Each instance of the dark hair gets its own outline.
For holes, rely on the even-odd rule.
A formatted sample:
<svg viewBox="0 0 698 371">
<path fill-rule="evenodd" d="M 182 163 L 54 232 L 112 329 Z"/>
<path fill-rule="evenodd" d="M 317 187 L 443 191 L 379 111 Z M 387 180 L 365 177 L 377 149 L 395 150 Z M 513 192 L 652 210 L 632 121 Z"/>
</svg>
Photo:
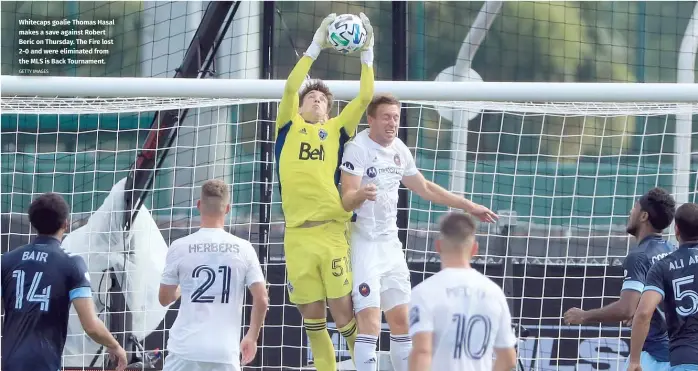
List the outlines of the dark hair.
<svg viewBox="0 0 698 371">
<path fill-rule="evenodd" d="M 674 199 L 668 192 L 661 188 L 655 187 L 650 190 L 644 195 L 638 201 L 642 210 L 648 213 L 648 220 L 652 227 L 659 231 L 663 230 L 669 226 L 674 218 L 676 204 Z"/>
<path fill-rule="evenodd" d="M 65 200 L 59 195 L 55 193 L 46 193 L 37 197 L 31 204 L 28 210 L 28 214 L 31 225 L 36 230 L 38 234 L 47 235 L 52 235 L 57 233 L 65 224 L 69 216 L 69 207 Z"/>
<path fill-rule="evenodd" d="M 441 220 L 440 227 L 440 233 L 443 238 L 448 240 L 455 244 L 463 244 L 475 236 L 476 224 L 470 215 L 457 212 L 450 212 Z"/>
<path fill-rule="evenodd" d="M 375 117 L 377 109 L 380 105 L 394 105 L 399 107 L 401 106 L 400 102 L 397 98 L 390 94 L 378 94 L 374 96 L 371 102 L 368 106 L 366 111 L 368 116 Z"/>
<path fill-rule="evenodd" d="M 679 237 L 682 242 L 689 241 L 698 241 L 698 204 L 694 203 L 685 203 L 678 208 L 675 215 L 675 223 L 678 230 Z"/>
<path fill-rule="evenodd" d="M 332 109 L 333 103 L 333 95 L 328 87 L 322 80 L 316 79 L 317 80 L 312 80 L 301 90 L 298 103 L 302 105 L 304 99 L 306 95 L 313 91 L 318 91 L 325 95 L 327 99 L 328 103 L 328 113 Z"/>
</svg>

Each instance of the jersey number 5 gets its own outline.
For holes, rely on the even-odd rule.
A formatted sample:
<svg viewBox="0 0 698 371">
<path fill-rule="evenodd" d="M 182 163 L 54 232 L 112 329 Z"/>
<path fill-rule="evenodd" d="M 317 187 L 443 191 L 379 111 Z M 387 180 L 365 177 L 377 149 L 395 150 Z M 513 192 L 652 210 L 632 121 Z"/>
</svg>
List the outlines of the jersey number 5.
<svg viewBox="0 0 698 371">
<path fill-rule="evenodd" d="M 32 282 L 26 297 L 26 302 L 40 303 L 40 310 L 46 312 L 49 310 L 49 304 L 51 288 L 50 285 L 44 288 L 41 294 L 37 293 L 43 273 L 44 272 L 36 272 L 33 277 Z M 16 270 L 11 274 L 16 281 L 16 290 L 15 309 L 22 309 L 24 298 L 24 290 L 26 273 L 22 270 Z"/>
<path fill-rule="evenodd" d="M 698 294 L 696 291 L 688 289 L 682 291 L 681 286 L 687 284 L 692 284 L 694 281 L 694 275 L 688 275 L 690 276 L 681 277 L 673 280 L 672 284 L 674 291 L 676 303 L 676 312 L 682 316 L 689 316 L 698 313 Z M 690 303 L 689 307 L 687 308 L 682 305 L 680 305 L 684 298 L 689 299 Z"/>
<path fill-rule="evenodd" d="M 199 265 L 192 272 L 192 278 L 198 278 L 203 275 L 206 275 L 204 282 L 191 294 L 191 302 L 196 303 L 213 303 L 215 298 L 214 296 L 205 294 L 211 287 L 215 281 L 217 274 L 214 268 L 204 265 Z M 218 271 L 222 276 L 221 303 L 229 303 L 231 274 L 232 270 L 230 266 L 219 266 Z"/>
</svg>

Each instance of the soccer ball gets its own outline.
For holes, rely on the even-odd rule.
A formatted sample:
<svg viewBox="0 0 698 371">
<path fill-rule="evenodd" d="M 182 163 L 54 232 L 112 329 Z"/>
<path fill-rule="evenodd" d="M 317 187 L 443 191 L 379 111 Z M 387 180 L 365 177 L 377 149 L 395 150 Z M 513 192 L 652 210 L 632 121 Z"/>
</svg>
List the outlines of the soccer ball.
<svg viewBox="0 0 698 371">
<path fill-rule="evenodd" d="M 352 53 L 362 48 L 367 38 L 367 33 L 360 18 L 358 16 L 351 14 L 344 14 L 337 17 L 328 27 L 328 41 L 336 51 L 346 54 Z"/>
</svg>

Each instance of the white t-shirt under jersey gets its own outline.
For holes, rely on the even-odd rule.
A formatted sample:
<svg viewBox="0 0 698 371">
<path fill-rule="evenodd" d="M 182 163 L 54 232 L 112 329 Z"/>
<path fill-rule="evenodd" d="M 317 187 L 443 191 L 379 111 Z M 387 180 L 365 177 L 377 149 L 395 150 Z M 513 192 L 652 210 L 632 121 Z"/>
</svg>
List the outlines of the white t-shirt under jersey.
<svg viewBox="0 0 698 371">
<path fill-rule="evenodd" d="M 167 350 L 186 360 L 232 364 L 239 365 L 239 343 L 241 339 L 241 324 L 243 303 L 247 287 L 257 282 L 264 282 L 264 278 L 256 252 L 249 242 L 217 228 L 201 228 L 196 232 L 173 242 L 167 252 L 166 263 L 161 281 L 165 285 L 181 285 L 181 303 L 176 320 L 169 332 Z"/>
<path fill-rule="evenodd" d="M 484 371 L 492 371 L 493 348 L 513 348 L 516 341 L 511 325 L 511 317 L 504 293 L 498 285 L 474 269 L 460 269 L 448 268 L 437 273 L 415 287 L 412 292 L 409 316 L 410 328 L 409 332 L 411 336 L 421 332 L 431 332 L 433 337 L 432 360 L 432 370 L 457 371 L 461 370 Z"/>
<path fill-rule="evenodd" d="M 361 186 L 371 183 L 377 186 L 377 196 L 376 201 L 365 201 L 356 211 L 357 217 L 354 227 L 357 231 L 371 238 L 375 238 L 381 235 L 397 235 L 397 210 L 399 185 L 404 176 L 411 176 L 418 173 L 412 154 L 407 147 L 399 138 L 395 138 L 391 145 L 384 147 L 373 141 L 369 136 L 369 129 L 365 129 L 345 146 L 342 162 L 340 169 L 353 175 L 362 176 Z"/>
</svg>

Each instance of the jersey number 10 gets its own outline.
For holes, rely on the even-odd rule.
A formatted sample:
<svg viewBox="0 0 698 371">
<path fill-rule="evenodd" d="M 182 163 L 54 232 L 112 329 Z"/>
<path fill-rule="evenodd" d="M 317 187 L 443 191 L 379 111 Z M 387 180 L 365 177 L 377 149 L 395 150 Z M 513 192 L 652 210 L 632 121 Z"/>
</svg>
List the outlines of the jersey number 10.
<svg viewBox="0 0 698 371">
<path fill-rule="evenodd" d="M 226 266 L 219 266 L 217 271 L 213 268 L 205 265 L 201 265 L 194 268 L 192 272 L 192 278 L 198 278 L 201 276 L 205 275 L 204 282 L 191 294 L 191 302 L 196 303 L 213 303 L 216 298 L 212 295 L 207 295 L 206 293 L 211 287 L 215 281 L 218 273 L 222 274 L 222 278 L 221 303 L 229 303 L 232 267 Z"/>
<path fill-rule="evenodd" d="M 26 296 L 26 301 L 32 303 L 40 303 L 40 310 L 46 313 L 49 309 L 49 306 L 51 287 L 50 285 L 44 288 L 41 294 L 37 293 L 43 273 L 44 272 L 38 272 L 34 274 L 30 288 Z M 16 282 L 16 290 L 15 309 L 22 309 L 24 300 L 24 290 L 26 273 L 22 270 L 16 270 L 11 273 Z"/>
<path fill-rule="evenodd" d="M 481 359 L 485 355 L 490 340 L 491 326 L 491 322 L 489 318 L 480 314 L 468 317 L 464 314 L 454 314 L 451 321 L 455 323 L 456 329 L 456 334 L 454 344 L 453 359 L 461 359 L 462 353 L 465 353 L 466 357 L 475 360 Z"/>
</svg>

